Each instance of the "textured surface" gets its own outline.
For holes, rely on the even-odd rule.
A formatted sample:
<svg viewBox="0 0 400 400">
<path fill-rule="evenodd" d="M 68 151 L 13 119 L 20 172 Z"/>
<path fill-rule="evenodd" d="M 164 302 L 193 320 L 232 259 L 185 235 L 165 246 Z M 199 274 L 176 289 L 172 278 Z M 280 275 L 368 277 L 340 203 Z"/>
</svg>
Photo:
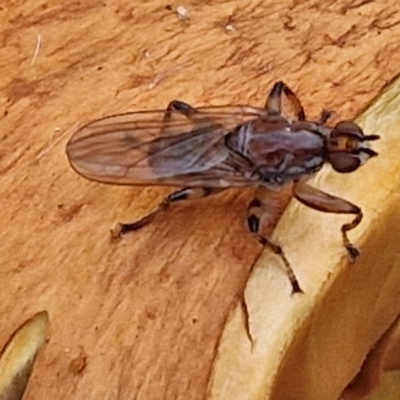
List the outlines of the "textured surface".
<svg viewBox="0 0 400 400">
<path fill-rule="evenodd" d="M 0 342 L 4 343 L 11 328 L 37 310 L 47 309 L 52 322 L 50 343 L 36 366 L 26 398 L 75 398 L 204 399 L 222 329 L 244 288 L 259 247 L 247 233 L 243 220 L 251 193 L 231 193 L 173 208 L 144 230 L 121 241 L 111 242 L 108 232 L 118 220 L 135 220 L 154 206 L 168 190 L 160 188 L 120 188 L 90 183 L 80 178 L 69 168 L 64 152 L 65 142 L 79 122 L 115 112 L 165 107 L 170 100 L 178 98 L 195 105 L 234 103 L 262 104 L 272 82 L 282 78 L 298 93 L 311 117 L 316 117 L 323 107 L 334 110 L 341 119 L 355 117 L 398 72 L 400 61 L 400 29 L 397 2 L 344 1 L 220 2 L 216 5 L 202 1 L 185 3 L 189 19 L 182 21 L 166 2 L 152 1 L 139 6 L 127 1 L 73 1 L 65 3 L 34 1 L 1 6 L 0 111 L 3 117 L 0 135 L 0 192 L 2 196 L 0 252 L 2 256 L 0 306 L 3 327 Z M 282 277 L 280 290 L 289 296 L 290 288 L 281 271 L 273 266 Z"/>
<path fill-rule="evenodd" d="M 5 400 L 20 400 L 23 396 L 32 371 L 35 360 L 40 349 L 44 344 L 49 323 L 47 312 L 39 312 L 23 323 L 10 337 L 8 341 L 3 347 L 0 353 L 0 399 Z"/>
</svg>

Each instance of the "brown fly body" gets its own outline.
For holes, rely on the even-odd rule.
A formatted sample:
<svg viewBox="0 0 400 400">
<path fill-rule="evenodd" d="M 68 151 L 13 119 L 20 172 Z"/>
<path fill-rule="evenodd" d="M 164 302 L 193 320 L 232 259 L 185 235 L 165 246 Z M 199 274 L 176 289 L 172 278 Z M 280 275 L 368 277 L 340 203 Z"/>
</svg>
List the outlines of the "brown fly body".
<svg viewBox="0 0 400 400">
<path fill-rule="evenodd" d="M 280 246 L 260 234 L 264 207 L 268 200 L 266 189 L 278 190 L 287 185 L 292 185 L 293 196 L 305 205 L 323 212 L 353 214 L 355 219 L 341 227 L 343 243 L 352 262 L 360 253 L 349 240 L 347 233 L 361 222 L 362 212 L 359 207 L 345 200 L 320 191 L 305 183 L 327 163 L 340 173 L 353 172 L 370 158 L 378 154 L 369 147 L 369 141 L 379 139 L 377 135 L 364 135 L 360 127 L 350 121 L 342 121 L 332 128 L 325 126 L 330 113 L 323 112 L 319 121 L 308 121 L 299 99 L 286 84 L 280 81 L 274 84 L 263 109 L 243 105 L 194 108 L 182 101 L 172 101 L 166 110 L 136 112 L 114 115 L 93 121 L 79 129 L 68 142 L 66 151 L 72 168 L 81 175 L 91 180 L 112 184 L 129 185 L 167 185 L 181 187 L 164 199 L 155 210 L 134 223 L 118 224 L 115 233 L 119 235 L 136 230 L 150 222 L 155 214 L 173 202 L 207 196 L 231 187 L 257 187 L 256 193 L 248 208 L 248 227 L 263 246 L 268 246 L 282 258 L 294 292 L 301 291 L 298 281 Z M 282 116 L 282 98 L 284 94 L 291 103 L 296 115 L 294 120 Z"/>
</svg>

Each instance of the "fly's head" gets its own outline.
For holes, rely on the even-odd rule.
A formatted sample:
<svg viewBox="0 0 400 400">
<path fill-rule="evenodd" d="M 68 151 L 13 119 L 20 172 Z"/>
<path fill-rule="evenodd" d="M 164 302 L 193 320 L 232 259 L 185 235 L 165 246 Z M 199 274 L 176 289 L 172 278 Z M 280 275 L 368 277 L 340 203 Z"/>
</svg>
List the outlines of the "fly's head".
<svg viewBox="0 0 400 400">
<path fill-rule="evenodd" d="M 370 158 L 378 155 L 378 153 L 369 148 L 369 141 L 380 139 L 378 135 L 365 135 L 359 126 L 350 121 L 341 121 L 332 130 L 326 142 L 326 156 L 327 160 L 332 166 L 335 171 L 342 173 L 346 173 L 353 172 Z"/>
</svg>

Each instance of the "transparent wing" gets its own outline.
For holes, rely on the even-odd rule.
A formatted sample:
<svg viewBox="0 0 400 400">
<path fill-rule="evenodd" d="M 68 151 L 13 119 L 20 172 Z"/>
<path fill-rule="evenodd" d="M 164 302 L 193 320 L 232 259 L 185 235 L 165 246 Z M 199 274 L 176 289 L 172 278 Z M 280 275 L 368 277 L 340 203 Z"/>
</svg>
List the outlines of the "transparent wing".
<svg viewBox="0 0 400 400">
<path fill-rule="evenodd" d="M 251 173 L 251 167 L 246 160 L 237 155 L 233 157 L 224 142 L 224 136 L 237 126 L 265 115 L 266 110 L 243 106 L 222 106 L 193 109 L 188 115 L 176 110 L 167 111 L 161 110 L 129 113 L 111 116 L 91 122 L 76 132 L 68 142 L 66 151 L 72 167 L 80 174 L 89 179 L 112 184 L 136 184 L 205 185 L 199 181 L 208 180 L 212 186 L 238 185 L 237 181 L 242 181 L 241 186 Z"/>
</svg>

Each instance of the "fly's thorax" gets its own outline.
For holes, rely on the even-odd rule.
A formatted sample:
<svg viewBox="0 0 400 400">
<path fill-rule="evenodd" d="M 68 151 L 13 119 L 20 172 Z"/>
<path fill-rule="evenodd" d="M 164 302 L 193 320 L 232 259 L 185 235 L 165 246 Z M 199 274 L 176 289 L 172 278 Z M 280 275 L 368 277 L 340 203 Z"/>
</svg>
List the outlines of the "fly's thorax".
<svg viewBox="0 0 400 400">
<path fill-rule="evenodd" d="M 318 131 L 316 124 L 304 122 L 299 123 L 280 118 L 275 120 L 264 120 L 260 119 L 241 126 L 231 133 L 227 139 L 227 146 L 239 153 L 251 162 L 258 173 L 262 182 L 271 185 L 281 185 L 298 179 L 304 176 L 312 175 L 321 168 L 324 162 L 324 134 Z"/>
</svg>

